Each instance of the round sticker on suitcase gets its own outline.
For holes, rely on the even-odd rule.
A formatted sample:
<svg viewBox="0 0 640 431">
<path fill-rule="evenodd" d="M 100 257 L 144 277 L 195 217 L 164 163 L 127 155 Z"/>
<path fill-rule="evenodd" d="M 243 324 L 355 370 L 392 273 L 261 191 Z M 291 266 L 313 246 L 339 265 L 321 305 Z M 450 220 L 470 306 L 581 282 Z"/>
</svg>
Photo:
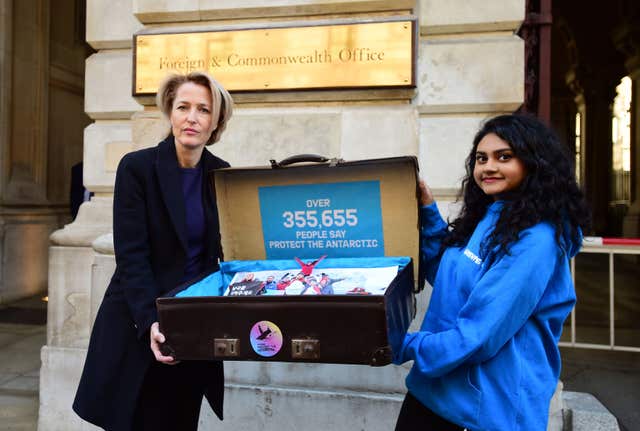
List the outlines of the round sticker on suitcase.
<svg viewBox="0 0 640 431">
<path fill-rule="evenodd" d="M 283 342 L 283 336 L 278 326 L 272 322 L 264 320 L 254 324 L 250 332 L 250 340 L 252 347 L 257 354 L 264 357 L 271 357 L 277 354 L 281 349 Z"/>
</svg>

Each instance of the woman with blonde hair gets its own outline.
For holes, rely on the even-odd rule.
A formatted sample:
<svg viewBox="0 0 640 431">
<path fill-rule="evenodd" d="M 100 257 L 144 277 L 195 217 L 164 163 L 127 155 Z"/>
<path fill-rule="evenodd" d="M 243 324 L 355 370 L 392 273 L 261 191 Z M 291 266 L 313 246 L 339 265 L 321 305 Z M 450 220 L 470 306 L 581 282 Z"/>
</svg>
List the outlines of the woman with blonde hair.
<svg viewBox="0 0 640 431">
<path fill-rule="evenodd" d="M 107 289 L 94 324 L 84 368 L 73 406 L 80 417 L 107 430 L 196 430 L 203 396 L 221 419 L 224 387 L 223 364 L 218 361 L 176 361 L 160 351 L 165 336 L 159 331 L 155 300 L 180 284 L 217 269 L 221 253 L 219 227 L 215 196 L 208 180 L 208 171 L 230 165 L 204 149 L 218 141 L 232 114 L 232 100 L 228 92 L 207 73 L 193 72 L 186 75 L 169 75 L 157 92 L 157 105 L 170 122 L 172 131 L 157 146 L 125 154 L 117 170 L 114 193 L 114 221 L 113 230 L 116 270 Z"/>
</svg>

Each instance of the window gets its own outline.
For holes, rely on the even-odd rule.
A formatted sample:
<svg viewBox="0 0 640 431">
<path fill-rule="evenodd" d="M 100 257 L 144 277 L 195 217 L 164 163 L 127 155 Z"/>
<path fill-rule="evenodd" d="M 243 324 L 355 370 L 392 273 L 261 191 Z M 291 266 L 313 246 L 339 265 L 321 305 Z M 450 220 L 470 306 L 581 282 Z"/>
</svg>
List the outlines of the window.
<svg viewBox="0 0 640 431">
<path fill-rule="evenodd" d="M 630 145 L 631 139 L 631 112 L 630 112 L 632 92 L 632 80 L 627 76 L 622 79 L 620 83 L 616 88 L 617 95 L 614 99 L 613 106 L 612 131 L 612 200 L 615 202 L 629 205 L 631 198 L 630 192 L 631 180 L 630 169 L 631 171 L 631 149 Z"/>
<path fill-rule="evenodd" d="M 582 116 L 580 112 L 575 113 L 575 142 L 575 170 L 576 180 L 578 184 L 582 184 L 581 183 L 582 174 L 581 176 L 582 167 L 582 132 L 581 134 L 582 126 Z"/>
</svg>

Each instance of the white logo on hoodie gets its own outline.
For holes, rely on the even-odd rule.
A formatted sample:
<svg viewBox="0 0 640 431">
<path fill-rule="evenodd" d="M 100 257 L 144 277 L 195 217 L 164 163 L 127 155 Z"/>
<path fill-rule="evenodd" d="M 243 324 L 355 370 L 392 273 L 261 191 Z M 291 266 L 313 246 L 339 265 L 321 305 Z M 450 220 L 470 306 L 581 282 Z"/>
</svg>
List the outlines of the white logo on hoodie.
<svg viewBox="0 0 640 431">
<path fill-rule="evenodd" d="M 481 259 L 470 250 L 467 247 L 464 251 L 464 255 L 467 257 L 476 264 L 479 265 L 482 263 L 482 259 Z"/>
</svg>

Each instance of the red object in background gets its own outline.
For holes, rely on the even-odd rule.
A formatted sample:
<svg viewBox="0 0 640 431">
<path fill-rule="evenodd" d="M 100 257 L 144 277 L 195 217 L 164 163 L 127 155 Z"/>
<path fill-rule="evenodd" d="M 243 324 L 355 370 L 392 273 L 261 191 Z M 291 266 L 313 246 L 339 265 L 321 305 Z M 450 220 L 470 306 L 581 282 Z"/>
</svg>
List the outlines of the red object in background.
<svg viewBox="0 0 640 431">
<path fill-rule="evenodd" d="M 605 245 L 636 245 L 640 246 L 640 238 L 602 238 L 602 244 Z"/>
</svg>

